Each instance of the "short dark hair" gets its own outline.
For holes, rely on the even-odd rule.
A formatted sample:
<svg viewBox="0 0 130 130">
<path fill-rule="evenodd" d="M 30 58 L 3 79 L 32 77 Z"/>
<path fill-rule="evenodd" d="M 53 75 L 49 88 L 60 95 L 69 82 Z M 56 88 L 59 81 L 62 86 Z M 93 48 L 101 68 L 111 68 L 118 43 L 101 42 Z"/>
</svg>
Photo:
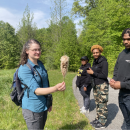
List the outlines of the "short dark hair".
<svg viewBox="0 0 130 130">
<path fill-rule="evenodd" d="M 130 37 L 130 28 L 126 28 L 122 33 L 122 39 L 125 33 L 126 35 L 128 33 Z"/>
</svg>

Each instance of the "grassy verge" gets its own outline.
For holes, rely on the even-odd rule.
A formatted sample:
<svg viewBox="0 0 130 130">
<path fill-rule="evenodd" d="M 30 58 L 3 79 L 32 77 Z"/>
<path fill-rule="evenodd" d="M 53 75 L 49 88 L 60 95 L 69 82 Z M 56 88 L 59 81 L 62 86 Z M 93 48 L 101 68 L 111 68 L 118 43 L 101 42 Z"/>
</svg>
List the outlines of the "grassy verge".
<svg viewBox="0 0 130 130">
<path fill-rule="evenodd" d="M 72 85 L 72 79 L 74 78 L 75 74 L 76 73 L 69 72 L 67 75 L 65 80 L 67 89 L 66 90 L 63 95 L 63 92 L 59 92 L 53 93 L 53 111 L 49 113 L 48 114 L 48 118 L 46 124 L 45 129 L 49 130 L 68 129 L 82 129 L 91 130 L 92 128 L 88 121 L 84 115 L 80 114 L 78 104 L 73 94 Z M 12 102 L 9 95 L 11 91 L 10 88 L 12 81 L 13 73 L 15 72 L 14 68 L 13 70 L 0 70 L 0 129 L 27 129 L 25 122 L 23 118 L 21 108 L 18 112 L 17 110 L 19 108 Z M 52 86 L 60 82 L 62 82 L 63 79 L 60 71 L 56 70 L 55 70 L 47 72 L 49 73 L 50 85 Z"/>
<path fill-rule="evenodd" d="M 109 73 L 108 76 L 110 79 L 114 76 L 113 75 L 112 73 Z"/>
</svg>

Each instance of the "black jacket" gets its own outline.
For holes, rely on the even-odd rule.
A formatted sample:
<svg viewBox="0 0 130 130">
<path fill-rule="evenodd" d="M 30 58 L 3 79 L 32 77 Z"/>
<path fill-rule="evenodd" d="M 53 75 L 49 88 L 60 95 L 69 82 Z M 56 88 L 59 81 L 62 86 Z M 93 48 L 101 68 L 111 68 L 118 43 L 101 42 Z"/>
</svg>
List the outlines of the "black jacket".
<svg viewBox="0 0 130 130">
<path fill-rule="evenodd" d="M 113 79 L 116 81 L 120 81 L 121 83 L 121 88 L 119 94 L 119 95 L 130 94 L 130 49 L 124 49 L 119 55 L 117 60 L 116 63 L 114 70 L 114 74 Z"/>
<path fill-rule="evenodd" d="M 94 79 L 95 84 L 97 85 L 101 84 L 105 82 L 108 83 L 108 78 L 107 80 L 108 72 L 108 64 L 107 60 L 104 56 L 100 56 L 98 59 L 94 59 L 94 60 L 93 64 L 92 69 L 94 72 L 94 74 L 92 76 Z"/>
<path fill-rule="evenodd" d="M 81 66 L 78 70 L 76 84 L 78 88 L 79 86 L 79 88 L 83 86 L 83 85 L 87 87 L 88 86 L 91 84 L 91 76 L 87 73 L 86 69 L 87 71 L 87 68 L 91 67 L 90 63 L 85 64 L 87 65 L 81 65 Z"/>
</svg>

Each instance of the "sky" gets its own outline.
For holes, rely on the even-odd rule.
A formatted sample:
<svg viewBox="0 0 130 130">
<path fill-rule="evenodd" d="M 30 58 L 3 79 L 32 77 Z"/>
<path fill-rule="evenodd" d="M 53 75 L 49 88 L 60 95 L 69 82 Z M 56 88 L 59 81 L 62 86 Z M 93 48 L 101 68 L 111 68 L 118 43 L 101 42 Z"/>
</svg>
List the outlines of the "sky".
<svg viewBox="0 0 130 130">
<path fill-rule="evenodd" d="M 0 21 L 3 20 L 1 21 L 7 22 L 11 25 L 17 30 L 18 28 L 19 23 L 23 16 L 23 12 L 24 12 L 27 5 L 29 6 L 30 12 L 34 14 L 34 20 L 33 20 L 36 24 L 38 28 L 38 29 L 43 28 L 47 28 L 49 24 L 49 22 L 48 22 L 51 18 L 51 12 L 50 8 L 52 5 L 52 4 L 51 0 L 0 0 Z M 79 21 L 83 19 L 84 18 L 74 18 L 74 23 L 76 24 L 76 28 L 78 32 L 80 32 L 82 28 L 82 27 L 78 25 Z M 67 10 L 70 11 L 72 11 L 71 10 L 74 0 L 66 0 L 67 4 Z"/>
</svg>

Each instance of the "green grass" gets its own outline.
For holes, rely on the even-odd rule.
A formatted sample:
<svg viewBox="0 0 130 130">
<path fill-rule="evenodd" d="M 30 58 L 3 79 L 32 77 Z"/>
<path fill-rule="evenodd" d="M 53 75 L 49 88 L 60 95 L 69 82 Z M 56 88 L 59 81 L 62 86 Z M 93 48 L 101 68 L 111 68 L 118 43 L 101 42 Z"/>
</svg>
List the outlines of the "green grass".
<svg viewBox="0 0 130 130">
<path fill-rule="evenodd" d="M 66 85 L 66 89 L 63 95 L 63 92 L 59 92 L 53 93 L 53 108 L 52 112 L 48 113 L 48 118 L 46 124 L 45 129 L 49 130 L 68 129 L 78 129 L 91 130 L 93 129 L 89 123 L 88 119 L 82 114 L 80 114 L 78 103 L 73 94 L 72 85 L 72 81 L 74 77 L 77 74 L 70 72 L 68 72 L 66 77 L 65 79 Z M 17 111 L 18 107 L 12 102 L 9 95 L 11 91 L 10 88 L 12 81 L 13 74 L 15 71 L 15 69 L 11 69 L 13 70 L 0 70 L 0 129 L 27 129 L 26 124 L 23 118 L 21 109 L 21 107 L 19 111 Z M 60 71 L 58 70 L 51 70 L 49 71 L 48 71 L 50 83 L 51 86 L 53 86 L 58 83 L 61 82 L 62 82 L 63 78 Z"/>
<path fill-rule="evenodd" d="M 114 76 L 113 75 L 112 73 L 109 73 L 108 76 L 110 79 Z"/>
</svg>

